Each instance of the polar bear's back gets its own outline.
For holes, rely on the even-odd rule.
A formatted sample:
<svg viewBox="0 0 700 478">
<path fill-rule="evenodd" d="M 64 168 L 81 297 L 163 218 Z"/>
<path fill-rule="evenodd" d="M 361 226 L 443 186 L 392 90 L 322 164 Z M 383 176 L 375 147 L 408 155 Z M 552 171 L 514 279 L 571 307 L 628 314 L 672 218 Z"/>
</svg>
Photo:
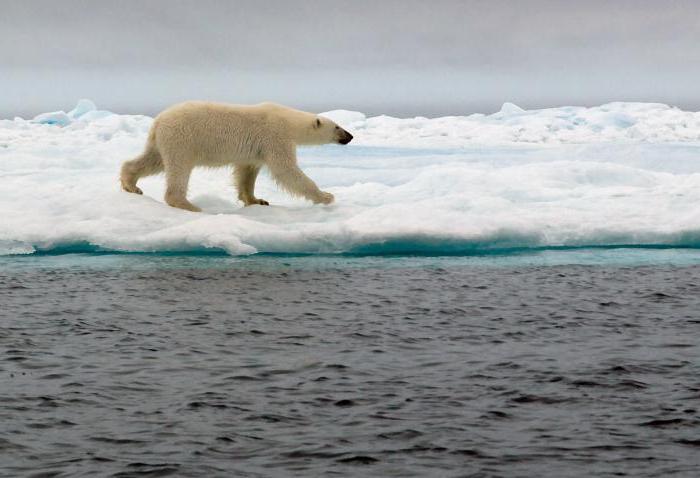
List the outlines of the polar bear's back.
<svg viewBox="0 0 700 478">
<path fill-rule="evenodd" d="M 269 145 L 279 141 L 289 127 L 286 124 L 290 114 L 285 111 L 295 111 L 272 103 L 265 103 L 257 105 L 237 105 L 198 101 L 189 101 L 172 106 L 161 113 L 154 119 L 153 129 L 156 148 L 165 156 L 197 156 L 196 163 L 213 166 L 230 163 L 234 157 L 240 160 L 257 159 Z"/>
</svg>

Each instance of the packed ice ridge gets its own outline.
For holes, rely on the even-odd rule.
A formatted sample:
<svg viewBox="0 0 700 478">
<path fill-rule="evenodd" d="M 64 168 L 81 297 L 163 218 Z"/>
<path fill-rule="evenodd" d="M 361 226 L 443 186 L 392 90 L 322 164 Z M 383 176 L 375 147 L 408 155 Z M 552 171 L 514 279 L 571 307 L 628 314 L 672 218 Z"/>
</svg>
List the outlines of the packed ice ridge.
<svg viewBox="0 0 700 478">
<path fill-rule="evenodd" d="M 121 192 L 117 180 L 120 163 L 140 153 L 153 118 L 137 115 L 119 115 L 98 109 L 92 101 L 82 99 L 74 109 L 43 114 L 31 119 L 0 120 L 0 254 L 22 254 L 40 251 L 95 249 L 131 252 L 224 251 L 231 254 L 274 253 L 394 253 L 398 252 L 469 253 L 544 247 L 640 245 L 700 247 L 700 114 L 660 104 L 638 103 L 611 103 L 596 107 L 565 107 L 528 111 L 508 102 L 495 114 L 423 118 L 368 117 L 360 112 L 337 110 L 323 113 L 351 131 L 356 138 L 348 147 L 332 146 L 299 149 L 300 165 L 321 187 L 337 196 L 334 206 L 316 206 L 288 196 L 263 175 L 256 189 L 274 205 L 243 208 L 236 200 L 228 170 L 197 170 L 192 179 L 189 198 L 204 210 L 200 215 L 171 208 L 162 202 L 163 177 L 142 179 L 143 197 Z"/>
</svg>

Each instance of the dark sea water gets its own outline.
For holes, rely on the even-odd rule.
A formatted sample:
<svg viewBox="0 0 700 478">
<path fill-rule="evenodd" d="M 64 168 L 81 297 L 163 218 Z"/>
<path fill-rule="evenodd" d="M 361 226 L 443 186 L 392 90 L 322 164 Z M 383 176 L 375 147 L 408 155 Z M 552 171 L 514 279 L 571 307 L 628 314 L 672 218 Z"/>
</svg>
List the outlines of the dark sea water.
<svg viewBox="0 0 700 478">
<path fill-rule="evenodd" d="M 0 476 L 251 476 L 612 477 L 700 476 L 700 251 L 587 251 L 484 258 L 254 258 L 67 255 L 0 259 Z"/>
</svg>

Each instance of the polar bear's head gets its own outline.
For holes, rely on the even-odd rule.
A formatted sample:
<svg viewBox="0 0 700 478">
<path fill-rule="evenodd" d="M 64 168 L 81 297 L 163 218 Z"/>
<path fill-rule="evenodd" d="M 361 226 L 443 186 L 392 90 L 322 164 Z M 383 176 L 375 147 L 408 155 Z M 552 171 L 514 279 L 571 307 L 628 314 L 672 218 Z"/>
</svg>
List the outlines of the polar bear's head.
<svg viewBox="0 0 700 478">
<path fill-rule="evenodd" d="M 308 139 L 307 144 L 347 144 L 353 139 L 352 135 L 330 119 L 318 116 L 314 116 L 310 125 L 307 126 L 308 130 Z"/>
</svg>

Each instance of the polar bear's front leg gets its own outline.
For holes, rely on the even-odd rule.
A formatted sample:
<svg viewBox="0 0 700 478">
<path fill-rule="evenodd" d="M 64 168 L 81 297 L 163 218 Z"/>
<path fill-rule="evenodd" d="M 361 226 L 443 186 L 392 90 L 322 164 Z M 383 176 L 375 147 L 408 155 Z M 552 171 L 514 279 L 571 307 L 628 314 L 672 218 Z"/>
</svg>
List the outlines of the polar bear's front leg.
<svg viewBox="0 0 700 478">
<path fill-rule="evenodd" d="M 313 181 L 309 177 L 305 175 L 297 165 L 294 149 L 285 153 L 273 156 L 267 159 L 267 164 L 274 180 L 284 189 L 294 195 L 301 196 L 315 203 L 328 204 L 332 203 L 334 200 L 333 194 L 327 192 L 321 191 Z"/>
<path fill-rule="evenodd" d="M 262 205 L 269 205 L 269 202 L 263 199 L 259 199 L 254 196 L 254 191 L 255 183 L 260 167 L 251 165 L 234 165 L 234 181 L 238 191 L 238 199 L 243 202 L 245 206 L 257 204 Z"/>
</svg>

